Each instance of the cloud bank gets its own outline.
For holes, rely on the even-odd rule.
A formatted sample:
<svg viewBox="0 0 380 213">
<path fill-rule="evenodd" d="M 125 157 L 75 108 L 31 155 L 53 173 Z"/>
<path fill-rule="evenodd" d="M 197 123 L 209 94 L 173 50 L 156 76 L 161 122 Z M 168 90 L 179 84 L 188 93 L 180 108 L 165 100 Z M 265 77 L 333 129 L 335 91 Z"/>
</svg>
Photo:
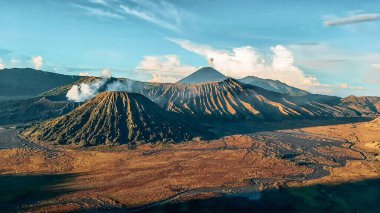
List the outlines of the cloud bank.
<svg viewBox="0 0 380 213">
<path fill-rule="evenodd" d="M 197 70 L 196 67 L 186 65 L 182 65 L 179 57 L 175 55 L 166 55 L 164 56 L 145 56 L 143 60 L 141 61 L 136 69 L 136 72 L 145 73 L 149 73 L 152 77 L 151 82 L 162 82 L 171 83 L 175 82 Z"/>
<path fill-rule="evenodd" d="M 325 87 L 321 85 L 315 77 L 305 75 L 303 71 L 294 64 L 295 60 L 293 54 L 289 49 L 282 45 L 278 45 L 271 47 L 272 55 L 268 58 L 259 52 L 252 46 L 246 46 L 230 49 L 232 50 L 226 50 L 216 49 L 207 45 L 199 44 L 187 40 L 171 39 L 169 40 L 179 45 L 183 48 L 189 51 L 204 57 L 205 59 L 214 58 L 214 67 L 225 75 L 236 78 L 242 78 L 248 76 L 258 76 L 256 77 L 279 80 L 292 86 L 304 89 L 313 90 L 319 87 Z"/>
</svg>

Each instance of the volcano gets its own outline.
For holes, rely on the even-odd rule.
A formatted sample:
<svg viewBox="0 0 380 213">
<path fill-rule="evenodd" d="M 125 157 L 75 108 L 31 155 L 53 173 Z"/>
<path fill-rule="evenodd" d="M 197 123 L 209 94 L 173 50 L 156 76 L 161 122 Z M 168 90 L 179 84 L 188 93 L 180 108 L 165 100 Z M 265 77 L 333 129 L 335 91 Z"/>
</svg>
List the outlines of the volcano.
<svg viewBox="0 0 380 213">
<path fill-rule="evenodd" d="M 204 67 L 196 71 L 188 76 L 177 82 L 178 83 L 190 84 L 194 84 L 210 82 L 219 82 L 224 80 L 228 78 L 227 77 L 218 71 L 211 67 Z"/>
<path fill-rule="evenodd" d="M 105 92 L 99 94 L 68 114 L 57 118 L 53 120 L 38 124 L 26 130 L 22 134 L 26 137 L 40 141 L 49 142 L 54 142 L 60 144 L 72 144 L 84 146 L 89 146 L 105 144 L 110 145 L 124 144 L 135 145 L 136 143 L 155 142 L 173 142 L 186 140 L 191 138 L 190 134 L 176 116 L 168 112 L 166 112 L 147 98 L 140 94 L 123 92 Z"/>
<path fill-rule="evenodd" d="M 298 97 L 288 95 L 266 90 L 260 87 L 245 84 L 231 78 L 225 80 L 220 82 L 214 82 L 194 84 L 165 84 L 143 90 L 143 94 L 161 107 L 167 111 L 199 118 L 223 119 L 276 120 L 299 118 L 330 117 L 346 117 L 357 116 L 352 110 L 333 105 L 326 104 L 327 101 L 322 98 L 318 95 L 309 95 Z M 337 103 L 340 103 L 338 98 Z"/>
</svg>

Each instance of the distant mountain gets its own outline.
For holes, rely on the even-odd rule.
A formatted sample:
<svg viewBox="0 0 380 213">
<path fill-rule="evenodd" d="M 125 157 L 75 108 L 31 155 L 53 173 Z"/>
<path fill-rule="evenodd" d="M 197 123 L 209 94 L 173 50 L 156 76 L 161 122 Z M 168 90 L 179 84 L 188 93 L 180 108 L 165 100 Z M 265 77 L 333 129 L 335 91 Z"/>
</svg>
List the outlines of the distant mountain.
<svg viewBox="0 0 380 213">
<path fill-rule="evenodd" d="M 7 124 L 21 123 L 30 122 L 40 121 L 46 119 L 63 115 L 73 110 L 81 104 L 73 102 L 67 100 L 66 95 L 68 90 L 75 84 L 79 84 L 83 82 L 88 82 L 92 81 L 94 77 L 82 77 L 77 82 L 57 87 L 48 91 L 33 97 L 29 98 L 24 98 L 20 100 L 6 100 L 0 101 L 0 125 Z"/>
<path fill-rule="evenodd" d="M 54 101 L 49 99 L 45 97 L 37 97 L 33 98 L 24 100 L 17 100 L 0 102 L 0 125 L 38 121 L 55 117 L 66 114 L 76 108 L 80 104 L 76 103 L 67 101 Z"/>
<path fill-rule="evenodd" d="M 219 82 L 225 80 L 227 77 L 223 75 L 223 74 L 211 67 L 204 67 L 198 70 L 186 77 L 177 82 L 178 83 L 190 84 L 194 84 L 210 82 Z"/>
<path fill-rule="evenodd" d="M 140 94 L 123 92 L 105 92 L 98 95 L 70 113 L 64 116 L 34 126 L 24 131 L 23 135 L 36 140 L 50 142 L 55 142 L 61 144 L 72 144 L 86 146 L 105 144 L 135 144 L 141 142 L 169 142 L 182 141 L 191 138 L 190 134 L 185 127 L 175 115 L 165 111 L 147 98 Z"/>
<path fill-rule="evenodd" d="M 293 87 L 281 82 L 282 81 L 267 79 L 263 79 L 256 77 L 252 76 L 248 76 L 246 77 L 238 80 L 243 83 L 248 84 L 266 89 L 267 90 L 276 92 L 284 94 L 288 94 L 294 96 L 302 96 L 310 94 L 309 92 Z"/>
<path fill-rule="evenodd" d="M 350 109 L 354 111 L 359 115 L 364 116 L 371 116 L 378 115 L 380 112 L 380 97 L 372 96 L 363 96 L 359 97 L 355 96 L 349 96 L 347 97 L 342 99 L 340 104 L 339 105 Z"/>
<path fill-rule="evenodd" d="M 278 120 L 298 118 L 339 117 L 353 117 L 357 116 L 353 111 L 336 105 L 339 104 L 340 98 L 331 96 L 311 95 L 296 97 L 266 90 L 260 87 L 250 85 L 242 83 L 232 78 L 229 78 L 221 82 L 197 84 L 163 84 L 159 86 L 144 89 L 142 93 L 163 108 L 168 111 L 179 113 L 185 115 L 199 118 L 224 119 L 239 119 L 262 120 Z"/>
<path fill-rule="evenodd" d="M 75 76 L 65 75 L 54 73 L 37 70 L 28 68 L 15 68 L 11 69 L 6 69 L 0 70 L 0 96 L 7 97 L 21 97 L 23 96 L 28 97 L 35 96 L 39 94 L 60 86 L 71 84 L 77 81 L 82 78 L 79 76 Z"/>
<path fill-rule="evenodd" d="M 285 94 L 264 89 L 262 85 L 255 86 L 230 78 L 217 82 L 211 82 L 191 84 L 174 83 L 176 84 L 140 82 L 128 79 L 121 79 L 115 78 L 103 79 L 95 77 L 84 77 L 75 82 L 56 87 L 35 97 L 23 100 L 4 101 L 0 103 L 0 124 L 8 124 L 12 123 L 38 121 L 63 115 L 75 109 L 80 103 L 68 101 L 66 95 L 69 89 L 74 85 L 78 85 L 82 83 L 92 84 L 96 82 L 103 81 L 97 92 L 112 91 L 124 91 L 142 94 L 158 105 L 164 110 L 193 118 L 206 119 L 224 119 L 275 120 L 302 118 L 319 118 L 371 116 L 378 116 L 380 112 L 380 97 L 359 97 L 351 96 L 343 99 L 335 96 L 319 95 L 296 89 L 276 81 L 272 81 L 279 84 L 275 88 L 285 88 Z M 212 68 L 204 68 L 208 72 Z"/>
</svg>

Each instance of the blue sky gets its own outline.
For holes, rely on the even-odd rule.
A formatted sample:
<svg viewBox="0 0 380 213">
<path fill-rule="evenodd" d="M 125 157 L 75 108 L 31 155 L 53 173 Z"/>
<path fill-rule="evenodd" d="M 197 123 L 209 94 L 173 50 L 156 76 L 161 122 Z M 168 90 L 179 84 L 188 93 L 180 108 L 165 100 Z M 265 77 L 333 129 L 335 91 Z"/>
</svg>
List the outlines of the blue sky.
<svg viewBox="0 0 380 213">
<path fill-rule="evenodd" d="M 380 0 L 349 1 L 345 0 L 328 1 L 324 0 L 314 1 L 295 0 L 289 1 L 277 0 L 265 1 L 191 0 L 172 0 L 41 0 L 37 1 L 19 0 L 0 0 L 0 67 L 33 67 L 48 71 L 70 74 L 84 74 L 99 75 L 103 69 L 109 69 L 115 76 L 147 81 L 173 82 L 189 74 L 201 66 L 207 66 L 207 58 L 214 58 L 214 66 L 225 74 L 237 78 L 249 75 L 280 80 L 292 85 L 318 93 L 346 96 L 351 94 L 358 95 L 380 95 Z"/>
</svg>

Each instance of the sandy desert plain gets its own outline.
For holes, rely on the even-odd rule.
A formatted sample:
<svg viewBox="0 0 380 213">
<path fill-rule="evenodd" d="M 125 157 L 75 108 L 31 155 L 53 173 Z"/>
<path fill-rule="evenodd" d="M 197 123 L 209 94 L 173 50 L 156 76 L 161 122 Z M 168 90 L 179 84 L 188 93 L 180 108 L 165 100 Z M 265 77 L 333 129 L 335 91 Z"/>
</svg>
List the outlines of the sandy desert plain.
<svg viewBox="0 0 380 213">
<path fill-rule="evenodd" d="M 350 212 L 355 208 L 359 212 L 375 212 L 380 210 L 376 203 L 380 197 L 380 120 L 362 120 L 338 122 L 308 121 L 299 126 L 299 121 L 292 121 L 262 124 L 260 128 L 249 122 L 242 123 L 234 122 L 213 127 L 212 131 L 219 132 L 218 139 L 208 140 L 194 139 L 187 142 L 175 144 L 150 144 L 140 145 L 133 149 L 126 146 L 98 146 L 90 148 L 72 147 L 34 143 L 24 139 L 18 133 L 24 125 L 4 126 L 0 129 L 0 178 L 1 208 L 16 211 L 41 212 L 104 211 L 151 212 L 202 211 L 212 210 L 221 212 L 229 210 L 259 212 L 281 211 L 286 212 L 303 211 L 310 208 L 317 212 L 329 211 Z M 288 130 L 288 126 L 296 127 Z"/>
</svg>

